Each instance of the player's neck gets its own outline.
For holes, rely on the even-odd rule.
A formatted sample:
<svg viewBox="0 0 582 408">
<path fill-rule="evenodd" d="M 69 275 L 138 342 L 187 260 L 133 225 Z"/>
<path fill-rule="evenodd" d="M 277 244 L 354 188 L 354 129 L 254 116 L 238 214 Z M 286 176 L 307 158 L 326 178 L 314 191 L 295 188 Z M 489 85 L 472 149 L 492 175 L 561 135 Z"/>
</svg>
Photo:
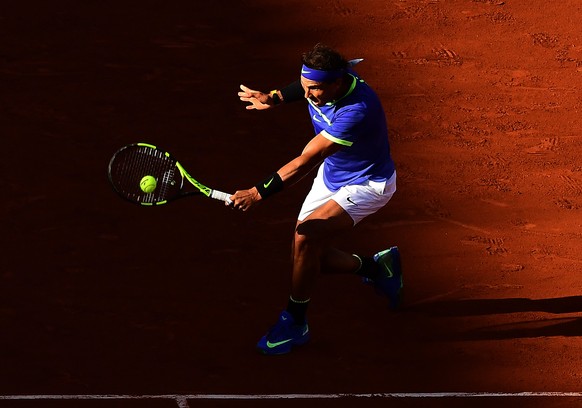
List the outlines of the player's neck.
<svg viewBox="0 0 582 408">
<path fill-rule="evenodd" d="M 332 103 L 334 103 L 339 100 L 346 96 L 350 89 L 352 85 L 354 79 L 351 75 L 347 74 L 341 79 L 341 85 L 338 87 L 336 96 L 333 100 Z"/>
</svg>

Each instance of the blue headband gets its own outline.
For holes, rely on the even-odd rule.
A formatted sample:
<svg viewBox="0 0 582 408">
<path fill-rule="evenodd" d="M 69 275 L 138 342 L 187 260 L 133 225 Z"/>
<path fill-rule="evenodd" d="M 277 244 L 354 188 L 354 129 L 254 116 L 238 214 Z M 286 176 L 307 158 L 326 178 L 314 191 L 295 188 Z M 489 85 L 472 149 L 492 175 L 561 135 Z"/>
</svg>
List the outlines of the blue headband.
<svg viewBox="0 0 582 408">
<path fill-rule="evenodd" d="M 346 71 L 342 69 L 327 71 L 310 68 L 303 64 L 301 71 L 301 75 L 306 78 L 313 81 L 318 82 L 333 82 L 342 76 Z"/>
</svg>

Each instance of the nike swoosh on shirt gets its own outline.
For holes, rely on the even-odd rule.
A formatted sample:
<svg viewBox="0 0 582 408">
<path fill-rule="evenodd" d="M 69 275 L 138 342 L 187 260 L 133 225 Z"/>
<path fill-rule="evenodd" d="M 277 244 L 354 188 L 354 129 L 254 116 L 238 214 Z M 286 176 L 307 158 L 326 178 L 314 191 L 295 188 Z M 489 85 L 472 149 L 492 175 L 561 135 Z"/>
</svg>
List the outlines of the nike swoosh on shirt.
<svg viewBox="0 0 582 408">
<path fill-rule="evenodd" d="M 322 123 L 321 122 L 318 118 L 317 118 L 315 114 L 314 114 L 312 118 L 314 121 Z"/>
</svg>

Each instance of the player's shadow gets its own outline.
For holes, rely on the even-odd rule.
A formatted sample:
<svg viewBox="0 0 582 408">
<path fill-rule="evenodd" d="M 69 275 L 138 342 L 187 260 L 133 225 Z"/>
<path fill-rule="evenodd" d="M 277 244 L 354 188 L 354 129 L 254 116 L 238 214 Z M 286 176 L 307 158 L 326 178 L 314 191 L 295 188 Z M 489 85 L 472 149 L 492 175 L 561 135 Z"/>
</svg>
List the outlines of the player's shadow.
<svg viewBox="0 0 582 408">
<path fill-rule="evenodd" d="M 582 296 L 570 296 L 570 297 L 539 299 L 517 298 L 491 299 L 472 299 L 441 301 L 430 302 L 429 313 L 444 316 L 468 316 L 530 312 L 544 312 L 558 314 L 582 312 Z M 421 307 L 426 310 L 426 303 Z M 408 309 L 415 310 L 414 305 Z"/>
<path fill-rule="evenodd" d="M 568 297 L 543 299 L 512 298 L 500 299 L 476 299 L 439 301 L 417 307 L 413 306 L 407 309 L 413 311 L 421 308 L 423 313 L 427 313 L 434 316 L 451 317 L 462 317 L 543 312 L 557 315 L 582 312 L 582 296 L 572 296 Z M 463 332 L 450 333 L 457 339 L 470 340 L 504 339 L 561 336 L 582 336 L 582 316 L 562 316 L 556 317 L 550 316 L 541 320 L 538 315 L 531 319 L 524 320 L 524 316 L 518 316 L 519 321 L 515 321 L 507 323 L 488 325 L 478 329 L 473 329 Z"/>
</svg>

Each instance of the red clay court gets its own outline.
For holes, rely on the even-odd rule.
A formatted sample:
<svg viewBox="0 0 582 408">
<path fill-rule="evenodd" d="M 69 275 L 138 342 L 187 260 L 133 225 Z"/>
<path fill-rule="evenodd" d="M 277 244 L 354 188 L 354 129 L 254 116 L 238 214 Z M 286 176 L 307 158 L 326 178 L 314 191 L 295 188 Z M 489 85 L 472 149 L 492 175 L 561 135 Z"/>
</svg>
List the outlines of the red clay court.
<svg viewBox="0 0 582 408">
<path fill-rule="evenodd" d="M 214 3 L 191 1 L 28 1 L 5 1 L 0 9 L 0 126 L 5 154 L 1 161 L 2 229 L 0 283 L 0 407 L 283 407 L 287 406 L 480 407 L 578 407 L 582 402 L 582 232 L 581 98 L 582 70 L 581 3 L 574 1 L 422 0 L 225 1 Z M 365 58 L 357 70 L 380 95 L 386 111 L 398 174 L 398 191 L 388 206 L 336 241 L 338 247 L 367 254 L 397 244 L 403 256 L 405 293 L 403 309 L 395 314 L 355 277 L 321 277 L 309 312 L 313 341 L 290 355 L 270 359 L 255 352 L 254 345 L 286 304 L 290 268 L 289 249 L 295 219 L 310 179 L 281 193 L 248 214 L 231 211 L 215 200 L 187 199 L 160 208 L 142 208 L 124 202 L 111 191 L 105 172 L 110 157 L 121 145 L 141 141 L 156 144 L 172 153 L 201 181 L 226 191 L 249 187 L 300 152 L 313 133 L 303 103 L 265 112 L 247 111 L 236 95 L 240 84 L 267 91 L 297 78 L 301 54 L 318 42 L 328 43 L 350 58 Z"/>
</svg>

